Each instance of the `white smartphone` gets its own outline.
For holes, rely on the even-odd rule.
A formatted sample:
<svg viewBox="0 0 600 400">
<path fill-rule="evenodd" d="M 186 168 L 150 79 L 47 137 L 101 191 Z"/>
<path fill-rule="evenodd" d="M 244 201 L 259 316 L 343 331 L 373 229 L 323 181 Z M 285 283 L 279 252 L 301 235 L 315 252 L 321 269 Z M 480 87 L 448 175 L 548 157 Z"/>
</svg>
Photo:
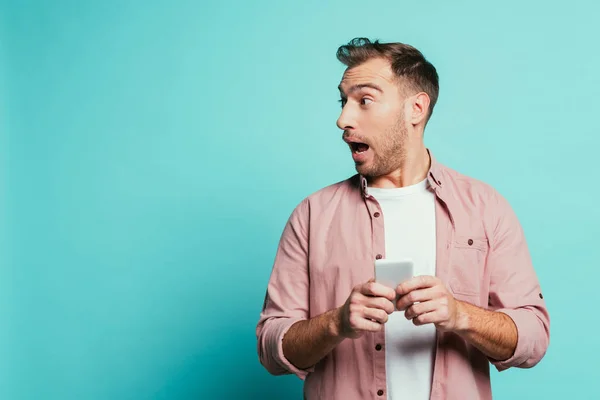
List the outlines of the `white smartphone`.
<svg viewBox="0 0 600 400">
<path fill-rule="evenodd" d="M 375 261 L 375 281 L 379 283 L 394 289 L 401 283 L 412 278 L 414 274 L 414 262 L 410 259 L 403 259 L 397 260 L 381 259 Z"/>
</svg>

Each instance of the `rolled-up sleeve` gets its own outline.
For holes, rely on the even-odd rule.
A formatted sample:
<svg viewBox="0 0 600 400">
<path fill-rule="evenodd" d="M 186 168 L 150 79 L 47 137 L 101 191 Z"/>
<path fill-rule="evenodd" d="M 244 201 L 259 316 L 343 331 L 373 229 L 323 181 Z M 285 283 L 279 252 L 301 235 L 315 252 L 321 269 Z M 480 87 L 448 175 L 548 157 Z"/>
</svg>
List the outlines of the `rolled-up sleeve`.
<svg viewBox="0 0 600 400">
<path fill-rule="evenodd" d="M 308 263 L 308 235 L 309 207 L 308 200 L 304 200 L 293 211 L 283 231 L 276 254 L 274 263 L 268 284 L 265 299 L 256 330 L 258 352 L 260 363 L 273 375 L 294 374 L 303 380 L 314 368 L 298 369 L 284 356 L 282 342 L 284 336 L 294 323 L 309 318 L 309 286 Z"/>
<path fill-rule="evenodd" d="M 517 343 L 514 353 L 509 359 L 500 361 L 489 359 L 499 372 L 512 367 L 528 368 L 537 364 L 544 356 L 549 344 L 550 320 L 539 282 L 533 266 L 523 230 L 517 217 L 510 205 L 501 195 L 496 193 L 493 225 L 494 229 L 490 252 L 488 258 L 488 265 L 491 271 L 490 284 L 490 309 L 504 313 L 512 319 L 517 329 L 518 335 Z"/>
</svg>

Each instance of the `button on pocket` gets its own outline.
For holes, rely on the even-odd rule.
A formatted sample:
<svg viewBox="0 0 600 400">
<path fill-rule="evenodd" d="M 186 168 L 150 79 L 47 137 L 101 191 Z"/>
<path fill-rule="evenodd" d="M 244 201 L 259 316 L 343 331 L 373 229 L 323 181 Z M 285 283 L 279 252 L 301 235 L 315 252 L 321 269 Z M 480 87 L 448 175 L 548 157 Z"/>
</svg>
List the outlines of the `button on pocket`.
<svg viewBox="0 0 600 400">
<path fill-rule="evenodd" d="M 483 237 L 465 236 L 456 236 L 454 243 L 455 247 L 459 248 L 470 249 L 476 249 L 481 250 L 487 252 L 488 246 L 488 242 L 487 238 Z"/>
</svg>

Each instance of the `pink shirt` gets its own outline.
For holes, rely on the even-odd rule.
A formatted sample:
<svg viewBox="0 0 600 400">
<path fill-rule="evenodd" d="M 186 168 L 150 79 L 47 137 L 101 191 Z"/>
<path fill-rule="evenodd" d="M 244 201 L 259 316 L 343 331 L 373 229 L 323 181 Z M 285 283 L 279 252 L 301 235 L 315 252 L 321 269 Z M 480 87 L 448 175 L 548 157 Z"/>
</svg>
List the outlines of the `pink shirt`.
<svg viewBox="0 0 600 400">
<path fill-rule="evenodd" d="M 354 287 L 374 277 L 374 259 L 385 257 L 384 220 L 380 206 L 368 192 L 366 181 L 362 176 L 356 175 L 350 179 L 327 187 L 309 196 L 296 207 L 286 225 L 279 244 L 262 311 L 257 327 L 258 351 L 260 361 L 269 372 L 276 375 L 293 373 L 304 380 L 305 399 L 386 399 L 386 379 L 395 379 L 385 374 L 385 332 L 365 334 L 359 339 L 346 339 L 316 365 L 306 370 L 299 370 L 285 358 L 282 349 L 282 337 L 295 322 L 311 318 L 343 305 Z M 529 368 L 538 363 L 544 355 L 549 343 L 549 317 L 520 223 L 507 201 L 489 185 L 460 174 L 440 164 L 432 156 L 428 180 L 436 195 L 436 275 L 445 283 L 455 298 L 480 307 L 505 313 L 512 318 L 518 328 L 518 342 L 513 357 L 501 362 L 491 360 L 456 334 L 438 332 L 431 395 L 431 399 L 492 399 L 489 372 L 490 361 L 500 371 L 513 367 Z"/>
</svg>

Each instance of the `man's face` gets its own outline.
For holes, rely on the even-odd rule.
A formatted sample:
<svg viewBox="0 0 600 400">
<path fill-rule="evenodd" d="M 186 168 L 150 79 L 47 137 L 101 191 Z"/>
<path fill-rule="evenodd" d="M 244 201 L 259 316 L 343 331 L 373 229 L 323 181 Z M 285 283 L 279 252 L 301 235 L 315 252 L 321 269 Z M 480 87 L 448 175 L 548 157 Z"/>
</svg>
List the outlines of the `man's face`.
<svg viewBox="0 0 600 400">
<path fill-rule="evenodd" d="M 344 131 L 343 138 L 349 145 L 358 172 L 367 177 L 378 177 L 389 173 L 399 168 L 406 155 L 407 129 L 404 116 L 404 96 L 401 91 L 400 84 L 393 73 L 389 61 L 382 59 L 372 59 L 362 64 L 346 71 L 339 86 L 342 106 L 342 111 L 336 125 Z"/>
</svg>

